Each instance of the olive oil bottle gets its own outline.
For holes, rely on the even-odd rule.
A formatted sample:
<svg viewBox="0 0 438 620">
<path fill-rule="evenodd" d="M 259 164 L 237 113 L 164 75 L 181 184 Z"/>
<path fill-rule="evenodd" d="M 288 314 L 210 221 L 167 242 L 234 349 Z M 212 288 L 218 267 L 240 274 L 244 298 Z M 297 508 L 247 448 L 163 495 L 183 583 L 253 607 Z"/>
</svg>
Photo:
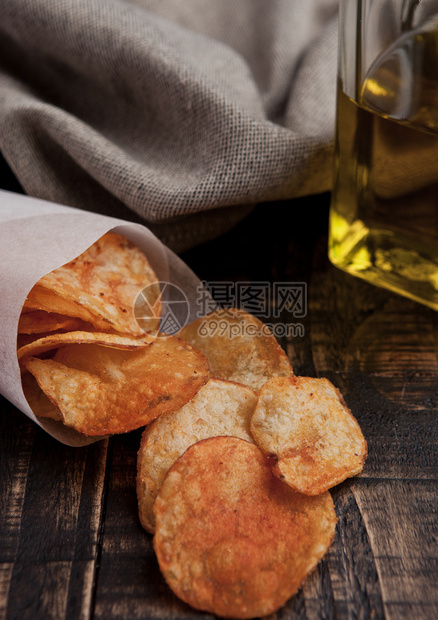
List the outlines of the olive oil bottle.
<svg viewBox="0 0 438 620">
<path fill-rule="evenodd" d="M 363 81 L 356 101 L 344 94 L 341 81 L 338 85 L 338 97 L 334 186 L 330 215 L 329 256 L 333 264 L 355 275 L 421 302 L 438 310 L 438 20 L 436 16 L 421 28 L 404 34 L 374 62 Z"/>
</svg>

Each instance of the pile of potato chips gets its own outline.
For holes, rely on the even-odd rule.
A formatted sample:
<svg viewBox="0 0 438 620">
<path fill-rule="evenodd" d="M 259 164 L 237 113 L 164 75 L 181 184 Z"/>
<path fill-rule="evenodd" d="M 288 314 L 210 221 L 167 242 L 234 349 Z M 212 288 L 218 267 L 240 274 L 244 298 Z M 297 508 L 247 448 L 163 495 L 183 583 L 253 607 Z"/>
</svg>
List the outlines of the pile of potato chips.
<svg viewBox="0 0 438 620">
<path fill-rule="evenodd" d="M 150 321 L 151 334 L 139 327 L 134 314 L 134 306 L 140 292 L 159 282 L 143 253 L 124 237 L 109 232 L 77 258 L 40 279 L 27 296 L 18 327 L 18 359 L 23 372 L 23 387 L 27 400 L 37 416 L 55 419 L 87 436 L 99 436 L 130 431 L 145 425 L 161 414 L 177 409 L 193 397 L 209 376 L 208 364 L 204 355 L 182 340 L 171 336 L 156 337 L 160 319 Z"/>
<path fill-rule="evenodd" d="M 287 356 L 262 321 L 239 309 L 218 310 L 184 327 L 176 337 L 159 334 L 159 322 L 148 321 L 149 333 L 140 328 L 133 311 L 139 292 L 160 285 L 145 256 L 125 238 L 109 232 L 79 257 L 41 279 L 28 295 L 19 324 L 18 353 L 24 393 L 36 415 L 53 419 L 90 437 L 125 432 L 145 426 L 138 455 L 137 489 L 140 522 L 154 537 L 154 546 L 161 571 L 173 592 L 193 607 L 225 617 L 251 618 L 273 613 L 289 599 L 327 551 L 333 539 L 337 520 L 329 488 L 362 471 L 368 448 L 358 424 L 337 389 L 328 380 L 295 376 Z"/>
</svg>

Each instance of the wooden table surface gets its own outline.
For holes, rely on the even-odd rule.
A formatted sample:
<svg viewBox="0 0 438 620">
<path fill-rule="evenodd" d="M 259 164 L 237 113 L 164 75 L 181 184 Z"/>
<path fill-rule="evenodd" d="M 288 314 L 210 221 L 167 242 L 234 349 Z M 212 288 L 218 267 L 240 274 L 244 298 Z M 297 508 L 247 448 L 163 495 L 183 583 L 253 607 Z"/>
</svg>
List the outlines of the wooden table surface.
<svg viewBox="0 0 438 620">
<path fill-rule="evenodd" d="M 329 378 L 342 392 L 368 440 L 369 454 L 363 473 L 331 490 L 339 520 L 334 543 L 321 563 L 299 591 L 275 617 L 286 619 L 401 619 L 430 620 L 438 617 L 438 315 L 433 311 L 346 275 L 329 264 L 326 250 L 329 195 L 324 195 L 272 205 L 260 205 L 247 219 L 223 237 L 185 254 L 184 258 L 203 280 L 211 282 L 307 282 L 306 316 L 294 320 L 303 326 L 303 334 L 281 340 L 297 374 Z M 0 619 L 168 619 L 209 617 L 185 606 L 172 595 L 159 573 L 150 537 L 139 525 L 135 488 L 136 460 L 141 430 L 81 448 L 71 448 L 58 443 L 2 398 L 0 448 Z"/>
</svg>

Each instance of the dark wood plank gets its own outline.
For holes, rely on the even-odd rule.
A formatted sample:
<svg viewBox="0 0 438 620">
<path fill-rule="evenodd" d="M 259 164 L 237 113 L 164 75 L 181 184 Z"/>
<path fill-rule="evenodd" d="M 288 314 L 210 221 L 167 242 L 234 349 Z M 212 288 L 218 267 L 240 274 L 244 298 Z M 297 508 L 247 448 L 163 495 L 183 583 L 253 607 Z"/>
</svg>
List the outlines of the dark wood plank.
<svg viewBox="0 0 438 620">
<path fill-rule="evenodd" d="M 28 472 L 35 432 L 35 426 L 21 413 L 16 411 L 14 407 L 2 397 L 0 397 L 1 414 L 0 419 L 0 531 L 0 619 L 4 620 L 7 616 L 7 604 L 13 568 L 19 544 L 19 533 Z"/>
<path fill-rule="evenodd" d="M 99 561 L 99 569 L 96 576 L 97 586 L 93 618 L 101 620 L 114 619 L 156 618 L 175 619 L 182 617 L 187 618 L 199 618 L 204 616 L 191 609 L 176 598 L 170 591 L 160 573 L 152 545 L 152 537 L 142 529 L 139 520 L 135 485 L 136 469 L 136 459 L 141 433 L 139 431 L 111 439 L 111 466 L 101 554 Z"/>
<path fill-rule="evenodd" d="M 355 578 L 347 590 L 347 601 L 354 595 L 354 583 L 369 574 L 374 585 L 373 602 L 369 597 L 369 585 L 362 589 L 367 607 L 353 604 L 355 615 L 362 609 L 362 617 L 372 617 L 371 611 L 388 619 L 415 618 L 429 619 L 438 615 L 438 596 L 436 586 L 436 572 L 438 561 L 437 529 L 438 451 L 437 383 L 438 375 L 437 334 L 437 318 L 434 312 L 410 301 L 378 289 L 331 268 L 327 263 L 325 245 L 316 248 L 310 302 L 312 351 L 317 374 L 331 379 L 343 392 L 348 404 L 360 422 L 369 444 L 369 455 L 363 474 L 348 483 L 349 501 L 363 524 L 356 532 L 356 542 L 350 539 L 344 549 L 355 549 Z M 346 500 L 336 490 L 338 509 Z M 343 538 L 350 529 L 343 524 L 338 528 Z"/>
<path fill-rule="evenodd" d="M 0 462 L 0 494 L 1 500 L 0 523 L 0 559 L 1 563 L 14 562 L 19 544 L 19 534 L 29 466 L 36 429 L 24 415 L 16 410 L 7 400 L 0 396 L 0 404 L 2 412 L 0 419 L 0 435 L 1 439 Z"/>
<path fill-rule="evenodd" d="M 382 601 L 380 584 L 372 548 L 364 521 L 351 487 L 356 483 L 348 481 L 332 490 L 338 517 L 337 535 L 333 544 L 327 555 L 327 563 L 333 592 L 334 604 L 337 613 L 336 617 L 374 618 L 376 620 L 385 618 L 385 614 Z"/>
<path fill-rule="evenodd" d="M 0 559 L 2 570 L 2 604 L 4 618 L 90 618 L 94 576 L 101 523 L 106 457 L 106 442 L 102 441 L 85 448 L 78 449 L 66 447 L 52 438 L 10 405 L 6 403 L 2 421 L 6 428 L 2 438 L 3 445 L 0 478 L 6 488 L 2 488 L 2 497 L 11 498 L 6 507 L 6 529 L 1 531 Z"/>
<path fill-rule="evenodd" d="M 391 620 L 422 618 L 429 619 L 438 617 L 437 571 L 438 565 L 438 480 L 365 480 L 361 479 L 352 486 L 352 491 L 361 512 L 372 547 L 375 551 L 375 561 L 379 578 L 386 619 Z"/>
</svg>

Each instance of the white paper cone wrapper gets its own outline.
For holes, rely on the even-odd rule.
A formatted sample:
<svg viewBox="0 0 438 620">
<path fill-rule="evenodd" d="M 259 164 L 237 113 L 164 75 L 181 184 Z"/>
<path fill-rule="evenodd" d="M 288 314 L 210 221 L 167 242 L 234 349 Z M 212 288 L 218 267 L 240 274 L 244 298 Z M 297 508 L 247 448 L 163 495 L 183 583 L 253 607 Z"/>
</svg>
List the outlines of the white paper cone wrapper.
<svg viewBox="0 0 438 620">
<path fill-rule="evenodd" d="M 187 265 L 165 246 L 144 226 L 110 217 L 76 209 L 22 195 L 0 190 L 0 254 L 1 258 L 0 281 L 0 391 L 6 398 L 59 441 L 72 446 L 86 445 L 100 438 L 87 438 L 53 420 L 36 418 L 23 393 L 19 367 L 16 354 L 18 321 L 26 296 L 38 280 L 51 271 L 74 259 L 107 232 L 111 231 L 124 235 L 143 251 L 161 282 L 168 283 L 167 290 L 181 291 L 187 303 L 179 304 L 172 303 L 172 297 L 163 307 L 163 313 L 171 306 L 173 318 L 180 322 L 180 326 L 195 319 L 199 314 L 198 300 L 203 285 Z"/>
</svg>

